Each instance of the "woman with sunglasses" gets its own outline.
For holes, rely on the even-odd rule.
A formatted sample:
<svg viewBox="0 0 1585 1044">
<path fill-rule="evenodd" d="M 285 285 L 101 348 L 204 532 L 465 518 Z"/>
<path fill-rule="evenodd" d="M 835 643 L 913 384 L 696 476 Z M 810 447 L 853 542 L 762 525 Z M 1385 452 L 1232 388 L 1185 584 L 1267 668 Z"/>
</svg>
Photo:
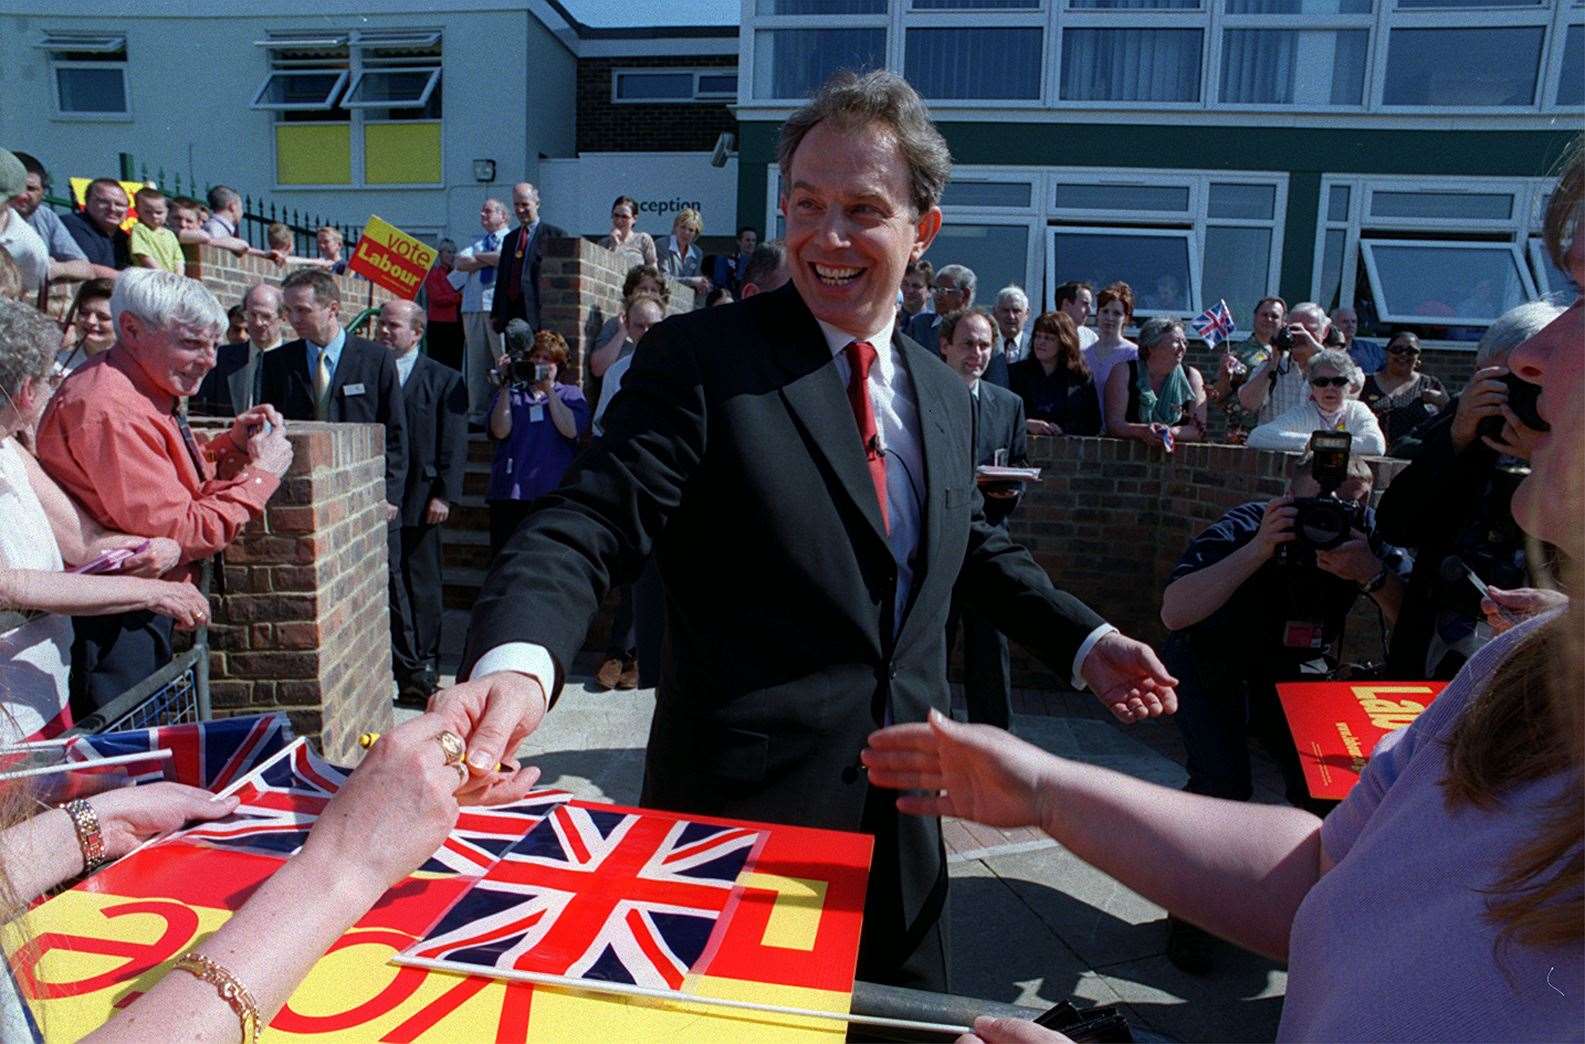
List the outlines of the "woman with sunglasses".
<svg viewBox="0 0 1585 1044">
<path fill-rule="evenodd" d="M 1364 380 L 1357 365 L 1345 351 L 1328 348 L 1313 355 L 1309 363 L 1309 399 L 1250 432 L 1247 444 L 1251 448 L 1303 452 L 1315 430 L 1346 431 L 1353 435 L 1352 452 L 1357 455 L 1378 456 L 1385 452 L 1386 441 L 1374 413 L 1356 397 Z"/>
<path fill-rule="evenodd" d="M 1385 361 L 1381 369 L 1366 379 L 1360 398 L 1375 414 L 1384 429 L 1389 447 L 1395 447 L 1399 439 L 1447 405 L 1450 397 L 1438 379 L 1418 369 L 1421 350 L 1418 338 L 1414 333 L 1405 331 L 1394 335 L 1386 348 Z"/>
</svg>

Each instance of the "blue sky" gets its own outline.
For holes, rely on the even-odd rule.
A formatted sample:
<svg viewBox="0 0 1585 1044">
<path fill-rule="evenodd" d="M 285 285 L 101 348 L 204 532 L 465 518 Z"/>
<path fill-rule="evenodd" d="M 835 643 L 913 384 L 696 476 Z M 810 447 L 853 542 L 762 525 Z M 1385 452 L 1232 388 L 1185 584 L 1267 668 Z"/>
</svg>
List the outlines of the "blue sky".
<svg viewBox="0 0 1585 1044">
<path fill-rule="evenodd" d="M 562 0 L 564 5 L 577 19 L 591 26 L 682 25 L 698 24 L 709 25 L 737 25 L 741 14 L 741 0 Z"/>
</svg>

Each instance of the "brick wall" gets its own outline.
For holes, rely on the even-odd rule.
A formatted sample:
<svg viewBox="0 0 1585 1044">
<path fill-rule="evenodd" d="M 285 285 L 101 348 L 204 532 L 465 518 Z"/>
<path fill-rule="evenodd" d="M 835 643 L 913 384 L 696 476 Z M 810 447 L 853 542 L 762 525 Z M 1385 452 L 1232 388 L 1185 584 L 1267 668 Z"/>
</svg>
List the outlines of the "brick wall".
<svg viewBox="0 0 1585 1044">
<path fill-rule="evenodd" d="M 278 284 L 288 275 L 301 266 L 280 267 L 269 259 L 251 256 L 237 257 L 229 252 L 208 246 L 185 246 L 188 276 L 202 281 L 226 309 L 240 302 L 250 288 L 261 282 Z M 345 274 L 333 276 L 341 295 L 341 314 L 345 323 L 367 307 L 379 304 L 394 297 L 392 293 L 360 277 Z M 288 339 L 294 336 L 288 328 L 285 332 Z"/>
<path fill-rule="evenodd" d="M 1137 441 L 1102 438 L 1031 438 L 1030 463 L 1043 469 L 1043 481 L 1031 487 L 1009 522 L 1012 538 L 1028 547 L 1057 585 L 1083 600 L 1127 634 L 1155 643 L 1166 636 L 1159 618 L 1161 593 L 1168 575 L 1193 537 L 1231 508 L 1245 502 L 1284 493 L 1293 455 L 1224 445 L 1180 444 L 1175 455 Z M 1059 678 L 1013 644 L 1015 684 L 1046 688 L 1058 687 Z M 1363 651 L 1375 652 L 1375 612 L 1365 607 L 1350 624 L 1351 635 L 1370 639 Z M 1378 494 L 1405 464 L 1396 460 L 1371 459 Z"/>
<path fill-rule="evenodd" d="M 712 149 L 721 131 L 737 133 L 737 122 L 725 101 L 702 103 L 617 104 L 612 101 L 612 69 L 619 68 L 678 67 L 737 69 L 736 55 L 707 56 L 586 58 L 578 62 L 576 148 L 580 152 L 641 151 L 706 151 Z"/>
<path fill-rule="evenodd" d="M 381 425 L 292 423 L 289 435 L 295 454 L 292 466 L 261 520 L 250 524 L 226 552 L 226 597 L 216 599 L 211 629 L 211 694 L 216 716 L 286 709 L 300 735 L 317 736 L 327 757 L 339 764 L 355 763 L 361 755 L 355 739 L 361 731 L 390 729 L 392 718 L 384 501 L 384 440 Z"/>
<path fill-rule="evenodd" d="M 567 383 L 582 383 L 589 394 L 597 387 L 593 378 L 586 378 L 584 359 L 597 347 L 597 335 L 607 320 L 619 314 L 622 304 L 622 289 L 628 269 L 616 254 L 583 238 L 549 239 L 544 246 L 540 282 L 541 319 L 545 328 L 561 334 L 569 346 L 569 362 L 562 379 Z M 694 291 L 689 287 L 669 279 L 670 296 L 668 314 L 690 311 L 694 306 Z"/>
</svg>

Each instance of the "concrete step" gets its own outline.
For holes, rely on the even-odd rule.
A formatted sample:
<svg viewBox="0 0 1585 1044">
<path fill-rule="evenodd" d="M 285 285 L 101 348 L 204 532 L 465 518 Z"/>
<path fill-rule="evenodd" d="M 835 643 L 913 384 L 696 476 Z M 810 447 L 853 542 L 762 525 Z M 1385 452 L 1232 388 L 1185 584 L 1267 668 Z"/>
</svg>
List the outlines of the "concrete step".
<svg viewBox="0 0 1585 1044">
<path fill-rule="evenodd" d="M 446 609 L 471 609 L 476 601 L 486 575 L 485 568 L 453 568 L 448 564 L 444 571 L 443 604 Z"/>
<path fill-rule="evenodd" d="M 489 535 L 487 531 L 453 529 L 448 527 L 443 533 L 442 546 L 444 568 L 448 575 L 456 569 L 486 569 L 490 563 Z"/>
</svg>

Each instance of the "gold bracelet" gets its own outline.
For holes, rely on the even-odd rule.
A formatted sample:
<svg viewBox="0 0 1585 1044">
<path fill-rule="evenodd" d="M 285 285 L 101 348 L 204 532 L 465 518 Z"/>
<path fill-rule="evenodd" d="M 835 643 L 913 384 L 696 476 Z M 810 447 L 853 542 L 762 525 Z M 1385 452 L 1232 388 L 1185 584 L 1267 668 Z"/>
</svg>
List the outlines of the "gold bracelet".
<svg viewBox="0 0 1585 1044">
<path fill-rule="evenodd" d="M 258 1044 L 262 1028 L 257 1006 L 251 995 L 233 974 L 206 956 L 196 951 L 189 951 L 181 956 L 173 965 L 173 969 L 187 972 L 199 979 L 216 987 L 220 997 L 238 1015 L 242 1044 Z"/>
<path fill-rule="evenodd" d="M 83 873 L 90 873 L 109 861 L 104 854 L 102 830 L 97 815 L 89 802 L 83 799 L 76 799 L 63 804 L 61 808 L 71 819 L 84 862 Z"/>
</svg>

